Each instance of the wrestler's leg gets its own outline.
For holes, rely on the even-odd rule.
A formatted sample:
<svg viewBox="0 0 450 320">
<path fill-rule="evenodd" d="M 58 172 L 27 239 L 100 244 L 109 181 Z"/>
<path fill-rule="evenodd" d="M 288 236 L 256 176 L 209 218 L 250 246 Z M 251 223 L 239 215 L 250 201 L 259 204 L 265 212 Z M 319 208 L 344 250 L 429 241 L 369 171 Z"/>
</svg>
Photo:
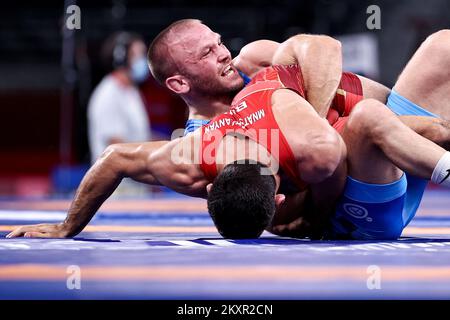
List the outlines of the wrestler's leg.
<svg viewBox="0 0 450 320">
<path fill-rule="evenodd" d="M 419 135 L 402 123 L 400 119 L 393 114 L 386 106 L 375 100 L 363 100 L 355 109 L 352 113 L 348 121 L 347 126 L 352 127 L 359 126 L 362 132 L 370 138 L 370 142 L 374 144 L 381 149 L 388 159 L 401 169 L 423 179 L 430 179 L 437 164 L 442 157 L 446 154 L 446 150 L 427 139 Z M 370 168 L 363 163 L 363 168 L 354 168 L 354 173 L 357 177 L 361 174 L 367 175 L 366 171 Z M 378 183 L 377 181 L 367 181 L 369 182 Z"/>
<path fill-rule="evenodd" d="M 384 106 L 369 101 L 361 101 L 356 109 L 356 113 L 351 115 L 351 120 L 347 125 L 343 135 L 346 141 L 348 152 L 348 160 L 350 168 L 350 176 L 347 180 L 345 195 L 339 203 L 337 212 L 331 220 L 333 229 L 328 236 L 332 238 L 382 239 L 398 237 L 403 229 L 414 216 L 423 193 L 404 194 L 406 187 L 406 176 L 402 176 L 401 172 L 382 151 L 375 142 L 383 139 L 374 139 L 372 128 L 378 123 L 389 122 L 391 117 L 396 117 Z M 410 128 L 427 139 L 447 148 L 450 142 L 450 123 L 441 119 L 419 116 L 401 116 L 397 118 Z M 304 237 L 311 229 L 311 225 L 306 217 L 292 218 L 293 221 L 278 221 L 271 231 L 281 236 Z M 369 221 L 350 215 L 345 211 L 358 210 L 362 208 L 370 213 L 370 217 L 374 221 Z M 391 127 L 388 132 L 380 130 L 383 138 L 389 138 Z M 371 200 L 366 197 L 372 195 Z M 373 233 L 374 228 L 379 230 Z"/>
<path fill-rule="evenodd" d="M 374 99 L 381 102 L 381 103 L 386 104 L 387 100 L 387 98 L 389 95 L 391 91 L 389 88 L 375 81 L 359 75 L 357 75 L 359 79 L 361 82 L 364 98 L 369 99 Z"/>
<path fill-rule="evenodd" d="M 399 237 L 404 227 L 403 210 L 407 183 L 403 172 L 393 164 L 378 145 L 374 135 L 371 111 L 372 100 L 364 100 L 355 107 L 342 135 L 347 146 L 348 176 L 344 192 L 336 208 L 336 212 L 330 220 L 329 230 L 325 234 L 325 238 L 332 239 L 357 239 L 368 240 L 395 239 Z M 384 120 L 385 115 L 381 114 L 381 119 Z"/>
<path fill-rule="evenodd" d="M 397 180 L 403 175 L 402 171 L 395 166 L 392 162 L 374 142 L 373 132 L 371 127 L 372 125 L 366 110 L 361 110 L 368 105 L 363 102 L 355 109 L 347 123 L 342 136 L 347 146 L 347 153 L 348 173 L 351 177 L 368 183 L 379 184 L 386 184 Z"/>
<path fill-rule="evenodd" d="M 419 115 L 445 119 L 450 121 L 450 41 L 450 30 L 442 30 L 428 37 L 411 59 L 401 74 L 388 99 L 387 105 L 392 111 L 398 115 Z M 428 181 L 421 179 L 407 173 L 408 186 L 406 206 L 415 211 L 419 206 Z"/>
<path fill-rule="evenodd" d="M 401 74 L 393 89 L 393 91 L 399 94 L 400 98 L 392 97 L 396 100 L 400 101 L 402 97 L 436 115 L 444 119 L 450 120 L 450 30 L 441 30 L 428 37 L 422 44 L 411 59 Z"/>
<path fill-rule="evenodd" d="M 407 182 L 406 177 L 395 164 L 407 170 L 413 170 L 416 175 L 429 179 L 437 163 L 449 153 L 430 141 L 417 134 L 401 122 L 386 106 L 374 100 L 363 100 L 355 108 L 350 116 L 342 135 L 347 145 L 348 169 L 349 175 L 344 193 L 331 220 L 331 226 L 326 238 L 374 239 L 394 239 L 400 236 L 403 229 L 415 215 L 417 207 L 408 205 Z M 420 118 L 407 118 L 407 122 L 418 130 L 434 137 L 441 139 L 440 134 L 431 135 L 432 130 L 425 131 L 419 124 Z M 446 164 L 450 170 L 450 158 L 446 157 Z"/>
<path fill-rule="evenodd" d="M 359 111 L 363 110 L 367 108 L 366 116 L 357 113 L 354 115 L 356 120 L 365 122 L 367 127 L 370 127 L 372 137 L 377 145 L 391 161 L 407 172 L 406 176 L 407 180 L 407 192 L 404 207 L 403 214 L 405 221 L 405 225 L 413 218 L 419 206 L 428 181 L 429 181 L 431 171 L 431 181 L 442 186 L 450 187 L 450 153 L 425 138 L 420 136 L 404 125 L 400 125 L 400 118 L 395 116 L 383 105 L 371 99 L 371 103 L 360 109 Z M 439 128 L 435 138 L 443 141 L 448 140 L 448 130 Z M 429 133 L 429 138 L 433 138 L 432 129 Z M 373 117 L 374 113 L 378 117 Z M 416 123 L 416 129 L 419 129 Z"/>
<path fill-rule="evenodd" d="M 450 100 L 449 92 L 450 88 L 450 48 L 449 44 L 450 36 L 450 31 L 444 30 L 436 33 L 427 38 L 404 69 L 392 91 L 388 98 L 387 105 L 392 111 L 398 115 L 419 115 L 450 120 L 450 108 L 449 104 Z M 428 181 L 414 176 L 407 173 L 408 188 L 405 206 L 406 210 L 411 212 L 415 212 L 420 204 L 421 199 L 426 188 Z"/>
</svg>

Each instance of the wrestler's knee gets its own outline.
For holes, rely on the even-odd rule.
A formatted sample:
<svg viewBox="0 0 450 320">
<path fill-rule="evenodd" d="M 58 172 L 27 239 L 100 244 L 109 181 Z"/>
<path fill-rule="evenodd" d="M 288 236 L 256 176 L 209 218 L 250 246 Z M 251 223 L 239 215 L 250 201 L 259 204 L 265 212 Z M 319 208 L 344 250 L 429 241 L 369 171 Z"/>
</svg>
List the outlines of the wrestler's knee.
<svg viewBox="0 0 450 320">
<path fill-rule="evenodd" d="M 348 121 L 346 129 L 349 132 L 374 142 L 385 137 L 387 128 L 390 126 L 391 120 L 395 115 L 382 103 L 374 99 L 365 99 L 358 103 L 351 115 Z"/>
<path fill-rule="evenodd" d="M 441 68 L 445 69 L 445 65 L 446 66 L 450 65 L 450 29 L 444 29 L 434 33 L 428 37 L 425 41 L 423 45 L 423 50 L 425 50 L 426 54 L 433 58 L 439 66 Z"/>
<path fill-rule="evenodd" d="M 430 46 L 441 46 L 442 44 L 446 44 L 450 39 L 450 29 L 442 29 L 428 36 L 425 42 L 423 42 L 427 44 Z"/>
<path fill-rule="evenodd" d="M 355 106 L 349 118 L 347 125 L 347 130 L 357 131 L 364 131 L 366 134 L 372 128 L 375 123 L 375 119 L 377 115 L 376 112 L 380 107 L 381 103 L 376 100 L 372 99 L 364 99 Z"/>
</svg>

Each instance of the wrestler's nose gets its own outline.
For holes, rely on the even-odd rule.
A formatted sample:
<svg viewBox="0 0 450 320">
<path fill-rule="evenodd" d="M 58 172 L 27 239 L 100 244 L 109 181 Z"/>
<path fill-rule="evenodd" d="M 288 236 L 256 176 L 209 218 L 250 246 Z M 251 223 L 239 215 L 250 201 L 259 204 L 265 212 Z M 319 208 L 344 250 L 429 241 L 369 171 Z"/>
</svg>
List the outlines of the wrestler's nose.
<svg viewBox="0 0 450 320">
<path fill-rule="evenodd" d="M 222 46 L 219 48 L 218 61 L 221 62 L 226 62 L 231 61 L 231 54 L 228 49 L 224 46 Z"/>
</svg>

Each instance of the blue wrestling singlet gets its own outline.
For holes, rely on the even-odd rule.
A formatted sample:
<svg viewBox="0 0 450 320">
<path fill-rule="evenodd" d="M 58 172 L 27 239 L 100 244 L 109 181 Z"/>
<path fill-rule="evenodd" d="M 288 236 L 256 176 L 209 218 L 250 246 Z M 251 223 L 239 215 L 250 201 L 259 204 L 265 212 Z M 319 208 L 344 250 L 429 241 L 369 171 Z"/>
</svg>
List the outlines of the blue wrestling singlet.
<svg viewBox="0 0 450 320">
<path fill-rule="evenodd" d="M 403 216 L 403 212 L 407 188 L 407 183 L 406 176 L 403 174 L 399 180 L 389 184 L 367 184 L 349 177 L 347 179 L 345 190 L 337 206 L 335 215 L 331 218 L 331 227 L 325 236 L 326 239 L 351 239 L 368 240 L 397 239 L 409 221 L 408 218 Z"/>
<path fill-rule="evenodd" d="M 333 239 L 349 239 L 372 240 L 397 239 L 415 215 L 421 202 L 428 181 L 405 173 L 400 180 L 389 184 L 381 185 L 364 183 L 348 177 L 345 190 L 336 210 L 336 215 L 332 218 L 330 231 L 326 233 L 326 238 Z M 393 90 L 388 98 L 387 106 L 397 115 L 413 115 L 434 117 L 438 116 L 415 104 Z"/>
</svg>

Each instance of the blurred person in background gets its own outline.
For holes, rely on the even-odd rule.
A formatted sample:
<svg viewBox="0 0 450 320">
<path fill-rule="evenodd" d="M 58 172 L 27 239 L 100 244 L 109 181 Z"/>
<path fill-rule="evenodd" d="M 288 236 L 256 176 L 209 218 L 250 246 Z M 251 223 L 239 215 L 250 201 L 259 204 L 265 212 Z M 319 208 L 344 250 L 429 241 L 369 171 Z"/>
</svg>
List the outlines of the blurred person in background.
<svg viewBox="0 0 450 320">
<path fill-rule="evenodd" d="M 101 50 L 101 57 L 104 63 L 111 71 L 102 79 L 93 92 L 88 105 L 88 130 L 91 159 L 93 164 L 109 144 L 120 143 L 149 141 L 151 137 L 150 123 L 142 97 L 137 86 L 142 83 L 148 78 L 149 72 L 146 60 L 146 53 L 147 49 L 142 38 L 136 34 L 125 32 L 119 32 L 108 37 Z M 149 191 L 148 186 L 134 182 L 128 179 L 124 179 L 113 196 L 118 197 L 141 197 L 147 195 Z"/>
</svg>

